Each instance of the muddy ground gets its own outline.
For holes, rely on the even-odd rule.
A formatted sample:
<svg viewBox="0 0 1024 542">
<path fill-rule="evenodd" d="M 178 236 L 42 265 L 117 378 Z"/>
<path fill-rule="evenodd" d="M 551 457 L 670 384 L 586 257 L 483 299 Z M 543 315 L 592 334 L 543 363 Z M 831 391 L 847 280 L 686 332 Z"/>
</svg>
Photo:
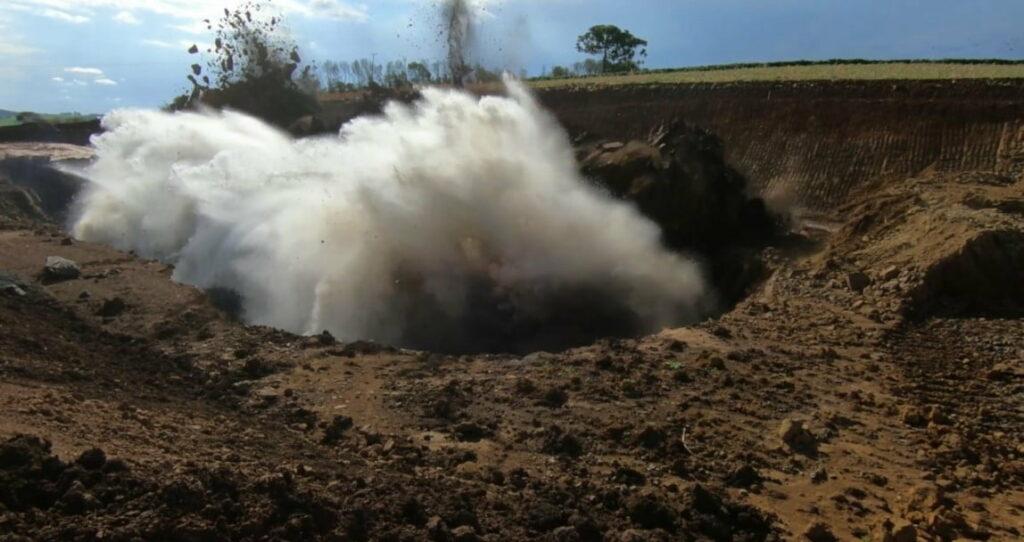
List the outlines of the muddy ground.
<svg viewBox="0 0 1024 542">
<path fill-rule="evenodd" d="M 365 343 L 340 343 L 330 336 L 302 337 L 233 321 L 206 293 L 170 281 L 170 266 L 68 238 L 57 226 L 4 207 L 0 241 L 0 540 L 546 540 L 557 541 L 752 540 L 1019 540 L 1024 527 L 1024 183 L 1000 172 L 929 172 L 853 194 L 843 205 L 792 225 L 805 240 L 762 249 L 766 276 L 736 307 L 710 322 L 633 339 L 608 339 L 563 352 L 505 355 L 448 356 Z M 42 273 L 48 256 L 68 258 L 81 266 L 78 277 Z"/>
</svg>

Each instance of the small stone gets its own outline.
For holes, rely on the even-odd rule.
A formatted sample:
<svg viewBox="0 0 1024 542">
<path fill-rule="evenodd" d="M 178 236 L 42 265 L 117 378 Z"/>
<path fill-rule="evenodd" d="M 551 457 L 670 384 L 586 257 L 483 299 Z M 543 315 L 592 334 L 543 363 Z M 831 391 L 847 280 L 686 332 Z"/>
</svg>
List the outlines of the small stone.
<svg viewBox="0 0 1024 542">
<path fill-rule="evenodd" d="M 465 422 L 458 425 L 454 428 L 454 432 L 458 440 L 465 442 L 477 442 L 491 435 L 491 431 L 485 427 L 473 422 Z"/>
<path fill-rule="evenodd" d="M 879 279 L 882 281 L 890 281 L 895 279 L 899 277 L 900 271 L 897 266 L 891 266 L 882 270 L 879 274 Z"/>
<path fill-rule="evenodd" d="M 528 512 L 528 526 L 535 531 L 545 532 L 553 530 L 558 527 L 565 525 L 565 517 L 560 508 L 551 504 L 542 501 L 536 503 L 531 506 Z"/>
<path fill-rule="evenodd" d="M 1024 370 L 1013 366 L 1011 363 L 1004 362 L 996 365 L 987 371 L 986 378 L 993 381 L 1008 381 L 1016 377 L 1024 376 Z"/>
<path fill-rule="evenodd" d="M 277 400 L 280 396 L 280 392 L 272 387 L 268 386 L 259 389 L 254 392 L 254 395 L 258 398 L 268 402 Z"/>
<path fill-rule="evenodd" d="M 332 444 L 337 442 L 344 436 L 347 431 L 353 427 L 354 421 L 351 417 L 339 415 L 334 417 L 326 429 L 322 441 L 323 444 Z"/>
<path fill-rule="evenodd" d="M 107 318 L 115 317 L 123 313 L 127 308 L 127 306 L 123 299 L 115 296 L 114 298 L 106 300 L 97 312 L 97 315 Z"/>
<path fill-rule="evenodd" d="M 631 499 L 627 505 L 628 512 L 631 519 L 636 525 L 646 529 L 662 529 L 671 530 L 675 527 L 677 515 L 675 511 L 653 495 L 638 495 Z"/>
<path fill-rule="evenodd" d="M 952 421 L 943 411 L 938 405 L 932 405 L 928 411 L 928 421 L 937 425 L 952 425 Z"/>
<path fill-rule="evenodd" d="M 106 462 L 106 456 L 104 451 L 98 448 L 93 448 L 83 452 L 76 460 L 76 463 L 86 469 L 91 470 L 101 470 Z"/>
<path fill-rule="evenodd" d="M 551 532 L 551 539 L 556 542 L 579 542 L 582 540 L 575 526 L 562 526 Z"/>
<path fill-rule="evenodd" d="M 828 525 L 822 522 L 815 522 L 809 526 L 802 535 L 803 538 L 812 542 L 834 542 L 838 540 L 831 530 Z"/>
<path fill-rule="evenodd" d="M 425 526 L 430 540 L 434 542 L 448 542 L 454 539 L 452 532 L 448 529 L 447 525 L 440 516 L 432 516 L 427 522 Z"/>
<path fill-rule="evenodd" d="M 907 407 L 903 409 L 901 417 L 902 422 L 906 425 L 913 427 L 922 427 L 926 426 L 928 421 L 926 413 L 919 407 Z"/>
<path fill-rule="evenodd" d="M 16 297 L 22 297 L 27 295 L 24 289 L 17 285 L 13 284 L 4 284 L 0 286 L 0 291 L 9 296 Z"/>
<path fill-rule="evenodd" d="M 865 274 L 861 272 L 852 272 L 847 274 L 846 279 L 847 285 L 850 290 L 856 293 L 860 293 L 871 284 L 871 279 Z"/>
<path fill-rule="evenodd" d="M 793 449 L 814 450 L 817 445 L 817 440 L 804 425 L 804 421 L 790 419 L 786 419 L 779 426 L 778 433 L 783 442 Z"/>
<path fill-rule="evenodd" d="M 752 466 L 748 464 L 740 467 L 732 472 L 726 477 L 725 481 L 730 487 L 745 488 L 749 488 L 753 486 L 761 484 L 763 480 L 758 471 Z"/>
<path fill-rule="evenodd" d="M 915 526 L 909 522 L 900 520 L 895 523 L 889 535 L 883 538 L 883 541 L 888 542 L 917 542 L 917 531 Z"/>
<path fill-rule="evenodd" d="M 323 346 L 331 346 L 336 345 L 338 341 L 336 339 L 328 330 L 324 330 L 321 334 L 317 335 L 316 339 L 319 344 Z"/>
<path fill-rule="evenodd" d="M 925 515 L 939 508 L 941 505 L 943 497 L 940 489 L 934 485 L 919 485 L 911 489 L 908 494 L 904 511 L 904 515 L 909 519 L 919 518 L 923 519 Z"/>
<path fill-rule="evenodd" d="M 52 281 L 59 281 L 76 279 L 81 276 L 81 269 L 77 263 L 71 260 L 56 256 L 48 256 L 46 260 L 43 273 L 45 278 Z"/>
<path fill-rule="evenodd" d="M 543 396 L 541 402 L 544 405 L 553 408 L 559 408 L 563 406 L 567 403 L 569 397 L 567 392 L 563 389 L 555 387 L 548 390 Z"/>
<path fill-rule="evenodd" d="M 474 528 L 471 526 L 466 525 L 455 528 L 451 532 L 452 538 L 454 542 L 477 542 L 479 539 Z"/>
<path fill-rule="evenodd" d="M 666 443 L 668 439 L 668 435 L 664 429 L 652 425 L 648 425 L 637 435 L 636 442 L 647 449 L 655 449 L 659 448 Z"/>
</svg>

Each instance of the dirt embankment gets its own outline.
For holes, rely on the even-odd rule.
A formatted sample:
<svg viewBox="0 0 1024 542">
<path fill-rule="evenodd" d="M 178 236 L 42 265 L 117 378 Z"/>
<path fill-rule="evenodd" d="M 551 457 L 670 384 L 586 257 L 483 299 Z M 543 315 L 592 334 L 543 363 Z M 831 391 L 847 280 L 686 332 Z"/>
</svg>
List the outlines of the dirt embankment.
<svg viewBox="0 0 1024 542">
<path fill-rule="evenodd" d="M 643 86 L 591 89 L 556 89 L 539 92 L 541 100 L 574 136 L 584 132 L 601 136 L 643 138 L 656 126 L 677 119 L 710 131 L 721 139 L 727 163 L 749 179 L 768 199 L 823 210 L 844 202 L 850 192 L 879 181 L 904 179 L 930 169 L 941 172 L 987 170 L 1010 174 L 1020 173 L 1024 159 L 1024 81 L 956 81 L 916 82 L 884 81 L 872 82 L 753 83 Z"/>
</svg>

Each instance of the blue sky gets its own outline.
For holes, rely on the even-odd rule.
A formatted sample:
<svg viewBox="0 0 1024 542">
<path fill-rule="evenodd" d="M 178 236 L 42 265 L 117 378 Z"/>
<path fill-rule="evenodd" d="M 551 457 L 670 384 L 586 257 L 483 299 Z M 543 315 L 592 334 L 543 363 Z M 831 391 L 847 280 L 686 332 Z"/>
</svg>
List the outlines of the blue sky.
<svg viewBox="0 0 1024 542">
<path fill-rule="evenodd" d="M 649 41 L 648 67 L 669 67 L 753 61 L 842 58 L 1024 58 L 1024 1 L 1014 0 L 472 0 L 476 14 L 479 55 L 488 65 L 536 74 L 557 64 L 571 64 L 586 58 L 574 50 L 575 37 L 594 24 L 614 23 Z M 0 0 L 0 109 L 99 112 L 122 106 L 156 107 L 166 103 L 186 87 L 185 76 L 194 58 L 185 52 L 189 45 L 213 40 L 200 21 L 242 1 L 233 0 Z M 308 60 L 347 60 L 375 55 L 376 59 L 438 60 L 442 55 L 437 0 L 271 0 L 288 22 L 288 30 Z"/>
</svg>

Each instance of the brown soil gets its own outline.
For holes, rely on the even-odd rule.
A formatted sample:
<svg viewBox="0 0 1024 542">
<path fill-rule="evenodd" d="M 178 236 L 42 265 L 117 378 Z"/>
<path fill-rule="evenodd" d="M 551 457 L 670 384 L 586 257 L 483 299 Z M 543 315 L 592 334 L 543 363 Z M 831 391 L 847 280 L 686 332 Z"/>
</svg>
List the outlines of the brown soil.
<svg viewBox="0 0 1024 542">
<path fill-rule="evenodd" d="M 712 322 L 637 339 L 604 340 L 566 352 L 513 355 L 444 356 L 244 326 L 213 307 L 207 294 L 170 281 L 168 266 L 70 239 L 50 224 L 7 216 L 0 227 L 0 540 L 706 540 L 1018 540 L 1024 533 L 1024 305 L 1019 278 L 1024 275 L 1024 183 L 999 173 L 942 173 L 939 169 L 857 193 L 812 221 L 794 224 L 814 237 L 806 244 L 763 251 L 768 279 L 734 309 Z M 80 263 L 82 277 L 53 283 L 40 274 L 46 258 L 55 254 Z"/>
</svg>

